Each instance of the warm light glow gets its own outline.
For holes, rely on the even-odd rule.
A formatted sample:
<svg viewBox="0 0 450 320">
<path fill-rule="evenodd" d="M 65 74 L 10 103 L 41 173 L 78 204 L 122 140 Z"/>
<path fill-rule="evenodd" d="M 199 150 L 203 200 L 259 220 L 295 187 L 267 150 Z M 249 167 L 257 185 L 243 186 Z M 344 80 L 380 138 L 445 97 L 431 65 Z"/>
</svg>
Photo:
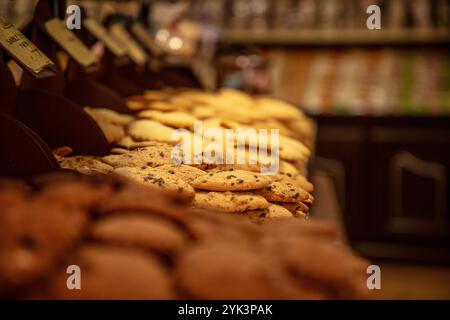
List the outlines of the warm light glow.
<svg viewBox="0 0 450 320">
<path fill-rule="evenodd" d="M 165 29 L 161 29 L 156 33 L 155 37 L 156 43 L 161 44 L 162 44 L 166 43 L 170 35 L 169 31 Z"/>
<path fill-rule="evenodd" d="M 180 50 L 183 46 L 183 42 L 181 38 L 179 37 L 172 37 L 169 41 L 169 43 L 168 44 L 170 49 L 176 51 Z"/>
</svg>

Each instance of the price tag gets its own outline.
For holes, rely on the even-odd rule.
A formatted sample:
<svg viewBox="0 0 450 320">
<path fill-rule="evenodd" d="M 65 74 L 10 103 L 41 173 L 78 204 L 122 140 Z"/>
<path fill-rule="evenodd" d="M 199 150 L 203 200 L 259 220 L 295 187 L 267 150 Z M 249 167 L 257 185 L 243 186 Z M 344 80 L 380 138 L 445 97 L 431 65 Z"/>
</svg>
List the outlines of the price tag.
<svg viewBox="0 0 450 320">
<path fill-rule="evenodd" d="M 16 28 L 2 17 L 0 15 L 0 45 L 19 65 L 36 78 L 44 78 L 56 75 L 56 68 L 54 63 L 42 52 L 27 38 Z"/>
<path fill-rule="evenodd" d="M 135 37 L 148 49 L 156 56 L 158 56 L 162 54 L 162 49 L 156 45 L 151 35 L 148 30 L 146 30 L 144 26 L 140 23 L 136 22 L 132 25 L 131 29 Z"/>
<path fill-rule="evenodd" d="M 119 24 L 113 24 L 110 28 L 110 32 L 112 36 L 122 43 L 125 47 L 127 51 L 128 56 L 130 57 L 132 61 L 138 65 L 142 66 L 147 63 L 148 57 L 144 50 L 140 46 L 132 37 L 124 27 L 123 25 Z"/>
<path fill-rule="evenodd" d="M 67 29 L 63 22 L 56 18 L 46 21 L 45 26 L 46 32 L 66 51 L 68 55 L 84 68 L 89 71 L 95 69 L 98 65 L 97 59 L 93 53 L 78 39 L 74 33 Z"/>
<path fill-rule="evenodd" d="M 99 23 L 95 20 L 91 18 L 86 18 L 83 20 L 83 24 L 90 33 L 104 44 L 107 49 L 111 52 L 117 57 L 124 57 L 127 53 L 126 49 L 111 36 L 109 34 L 106 28 L 105 28 Z"/>
</svg>

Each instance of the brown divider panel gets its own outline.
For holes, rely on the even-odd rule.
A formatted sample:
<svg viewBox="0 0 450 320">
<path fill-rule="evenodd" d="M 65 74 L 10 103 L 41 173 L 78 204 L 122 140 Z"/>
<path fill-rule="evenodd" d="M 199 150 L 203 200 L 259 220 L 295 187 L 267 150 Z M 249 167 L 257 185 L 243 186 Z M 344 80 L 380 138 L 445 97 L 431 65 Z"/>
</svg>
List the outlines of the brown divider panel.
<svg viewBox="0 0 450 320">
<path fill-rule="evenodd" d="M 102 58 L 100 62 L 100 69 L 98 75 L 98 81 L 111 89 L 116 92 L 123 97 L 141 94 L 143 90 L 137 85 L 128 79 L 121 75 L 118 71 L 118 67 L 116 67 L 114 62 L 115 58 L 113 54 L 108 51 L 106 51 Z"/>
<path fill-rule="evenodd" d="M 54 168 L 60 168 L 50 149 L 38 135 L 15 119 L 14 120 L 17 94 L 17 89 L 11 72 L 1 58 L 1 51 L 0 54 L 0 150 L 0 176 L 5 176 L 23 178 L 50 171 Z"/>
<path fill-rule="evenodd" d="M 59 167 L 57 162 L 48 146 L 32 131 L 15 119 L 5 114 L 0 114 L 0 176 L 4 176 L 20 178 L 25 178 L 50 171 Z"/>
<path fill-rule="evenodd" d="M 123 98 L 112 90 L 112 89 L 105 86 L 94 80 L 88 79 L 82 79 L 78 80 L 66 81 L 66 88 L 65 92 L 67 97 L 81 106 L 100 107 L 110 109 L 120 113 L 131 114 L 134 112 L 128 109 Z"/>
<path fill-rule="evenodd" d="M 27 125 L 42 137 L 52 149 L 63 146 L 71 146 L 76 154 L 80 154 L 103 155 L 108 153 L 110 148 L 108 143 L 104 135 L 94 120 L 78 106 L 71 101 L 67 99 L 44 92 L 23 90 L 19 92 L 17 103 L 17 115 L 18 119 Z"/>
</svg>

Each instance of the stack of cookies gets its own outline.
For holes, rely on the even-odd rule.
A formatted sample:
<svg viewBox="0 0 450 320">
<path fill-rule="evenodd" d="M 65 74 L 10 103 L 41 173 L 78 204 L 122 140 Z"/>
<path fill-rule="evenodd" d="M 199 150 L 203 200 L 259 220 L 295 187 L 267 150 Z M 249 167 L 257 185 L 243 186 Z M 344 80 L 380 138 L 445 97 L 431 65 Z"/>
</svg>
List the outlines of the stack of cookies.
<svg viewBox="0 0 450 320">
<path fill-rule="evenodd" d="M 310 153 L 314 132 L 311 122 L 299 109 L 283 102 L 265 97 L 252 97 L 236 90 L 224 89 L 216 93 L 188 90 L 147 91 L 143 96 L 128 99 L 128 107 L 136 112 L 136 116 L 122 115 L 103 109 L 85 109 L 100 126 L 113 145 L 110 155 L 104 157 L 80 156 L 58 156 L 61 167 L 85 173 L 115 173 L 129 178 L 148 186 L 169 190 L 192 199 L 192 206 L 245 216 L 257 222 L 273 219 L 295 217 L 306 217 L 313 200 L 312 194 L 313 186 L 304 176 Z M 272 164 L 271 151 L 263 157 L 258 149 L 251 149 L 262 138 L 249 135 L 242 142 L 244 161 L 224 162 L 225 154 L 224 142 L 212 159 L 205 150 L 205 146 L 215 145 L 214 137 L 200 136 L 195 127 L 196 121 L 201 121 L 203 130 L 213 129 L 220 133 L 230 129 L 238 130 L 255 129 L 279 129 L 278 171 L 265 175 L 264 170 Z M 202 148 L 199 154 L 193 148 L 180 150 L 182 157 L 175 157 L 175 146 L 182 140 L 173 139 L 176 129 L 183 129 L 189 138 L 200 139 Z M 226 140 L 234 149 L 233 158 L 237 160 L 238 142 Z M 186 152 L 196 161 L 184 162 Z M 115 134 L 115 127 L 121 128 L 122 135 Z M 271 138 L 263 142 L 268 146 L 272 143 Z"/>
<path fill-rule="evenodd" d="M 138 97 L 130 97 L 128 101 L 129 108 L 138 112 L 138 117 L 142 119 L 128 131 L 130 137 L 139 141 L 155 139 L 161 141 L 170 143 L 170 128 L 186 128 L 192 130 L 194 121 L 201 120 L 204 127 L 214 127 L 222 130 L 229 129 L 278 129 L 280 134 L 280 159 L 286 161 L 303 172 L 314 144 L 315 127 L 313 121 L 307 117 L 296 107 L 284 102 L 275 99 L 264 97 L 255 98 L 243 92 L 230 89 L 223 89 L 216 93 L 210 93 L 192 90 L 176 91 L 172 90 L 162 91 L 149 91 Z M 155 122 L 164 125 L 155 130 L 149 129 L 155 126 Z M 156 131 L 162 133 L 156 135 Z"/>
<path fill-rule="evenodd" d="M 205 175 L 200 176 L 194 180 L 193 185 L 196 190 L 194 202 L 195 207 L 231 213 L 235 213 L 249 218 L 257 222 L 263 222 L 267 219 L 279 219 L 297 216 L 305 217 L 308 212 L 308 206 L 302 203 L 310 198 L 309 193 L 303 189 L 290 183 L 286 183 L 279 181 L 273 181 L 271 177 L 248 171 L 228 169 L 229 170 L 213 170 Z"/>
<path fill-rule="evenodd" d="M 367 296 L 365 271 L 368 263 L 354 255 L 349 248 L 337 243 L 334 228 L 315 221 L 306 222 L 301 220 L 279 221 L 259 226 L 233 216 L 186 209 L 188 198 L 140 186 L 126 179 L 102 176 L 88 177 L 60 174 L 35 178 L 30 187 L 16 182 L 0 182 L 0 289 L 0 298 L 55 299 L 290 299 L 363 298 Z M 77 272 L 81 272 L 79 287 L 72 276 Z M 266 180 L 254 181 L 254 185 L 265 186 Z M 205 184 L 221 187 L 210 180 Z"/>
<path fill-rule="evenodd" d="M 151 142 L 145 147 L 135 148 L 125 153 L 108 155 L 102 158 L 89 156 L 57 157 L 62 167 L 78 171 L 86 174 L 97 173 L 113 173 L 127 177 L 146 186 L 168 190 L 182 195 L 192 200 L 192 205 L 196 207 L 242 215 L 262 223 L 267 219 L 272 219 L 293 217 L 305 217 L 312 202 L 313 198 L 307 190 L 312 190 L 312 185 L 300 175 L 283 174 L 265 175 L 254 172 L 229 168 L 224 169 L 212 168 L 200 168 L 193 166 L 181 164 L 173 164 L 171 157 L 172 146 L 157 142 Z"/>
</svg>

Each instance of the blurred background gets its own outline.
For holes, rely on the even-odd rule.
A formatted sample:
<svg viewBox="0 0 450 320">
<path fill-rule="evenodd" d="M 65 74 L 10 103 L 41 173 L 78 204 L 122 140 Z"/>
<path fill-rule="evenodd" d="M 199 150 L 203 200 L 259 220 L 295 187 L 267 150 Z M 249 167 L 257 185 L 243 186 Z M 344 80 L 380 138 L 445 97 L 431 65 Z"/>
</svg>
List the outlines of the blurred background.
<svg viewBox="0 0 450 320">
<path fill-rule="evenodd" d="M 205 88 L 211 90 L 221 87 L 233 87 L 254 94 L 269 94 L 296 104 L 317 121 L 315 160 L 310 171 L 316 186 L 314 215 L 336 221 L 342 228 L 343 235 L 358 252 L 382 266 L 382 290 L 375 295 L 380 298 L 450 298 L 450 42 L 450 0 L 272 0 L 104 1 L 82 0 L 68 2 L 82 5 L 89 17 L 102 21 L 109 16 L 120 15 L 141 19 L 152 36 L 158 63 L 187 65 L 193 70 Z M 0 12 L 17 26 L 25 26 L 31 17 L 35 0 L 0 0 Z M 374 3 L 381 8 L 381 30 L 367 30 L 367 7 Z"/>
</svg>

